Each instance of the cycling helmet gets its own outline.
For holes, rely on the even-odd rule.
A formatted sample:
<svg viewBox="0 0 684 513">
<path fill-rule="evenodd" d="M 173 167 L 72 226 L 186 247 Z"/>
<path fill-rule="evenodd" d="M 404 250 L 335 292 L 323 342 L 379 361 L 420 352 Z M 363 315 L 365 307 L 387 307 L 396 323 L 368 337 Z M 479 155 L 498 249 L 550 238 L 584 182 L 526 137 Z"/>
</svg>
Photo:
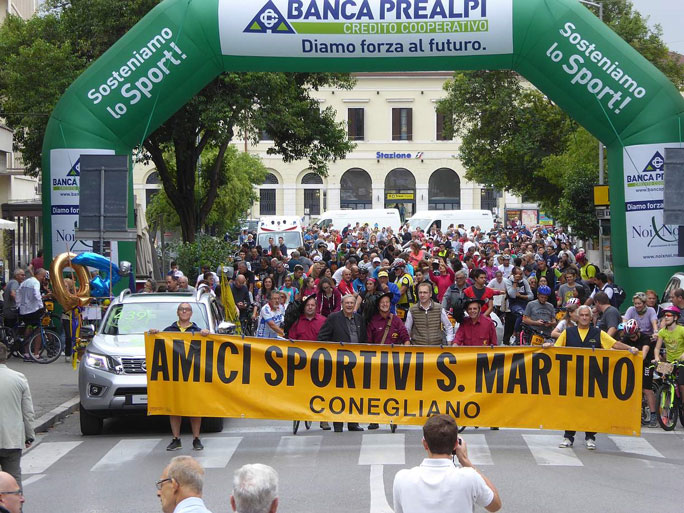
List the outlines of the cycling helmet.
<svg viewBox="0 0 684 513">
<path fill-rule="evenodd" d="M 671 313 L 677 316 L 681 316 L 681 311 L 677 306 L 673 305 L 666 307 L 661 310 L 662 313 Z"/>
<path fill-rule="evenodd" d="M 623 325 L 623 329 L 626 335 L 633 335 L 638 334 L 640 329 L 639 328 L 638 322 L 634 319 L 628 319 Z"/>
<path fill-rule="evenodd" d="M 393 269 L 401 266 L 404 267 L 406 266 L 406 263 L 404 259 L 400 258 L 397 258 L 393 261 L 392 266 Z"/>
<path fill-rule="evenodd" d="M 646 301 L 646 294 L 643 292 L 638 292 L 634 294 L 632 299 L 634 300 L 637 299 L 643 302 L 644 304 Z"/>
<path fill-rule="evenodd" d="M 584 251 L 580 251 L 575 255 L 575 259 L 579 262 L 583 262 L 586 261 L 586 256 Z"/>
<path fill-rule="evenodd" d="M 566 306 L 576 305 L 580 305 L 580 301 L 578 298 L 572 297 L 566 301 Z"/>
<path fill-rule="evenodd" d="M 542 285 L 538 287 L 537 293 L 540 294 L 548 296 L 551 295 L 551 290 L 549 286 L 545 285 Z"/>
</svg>

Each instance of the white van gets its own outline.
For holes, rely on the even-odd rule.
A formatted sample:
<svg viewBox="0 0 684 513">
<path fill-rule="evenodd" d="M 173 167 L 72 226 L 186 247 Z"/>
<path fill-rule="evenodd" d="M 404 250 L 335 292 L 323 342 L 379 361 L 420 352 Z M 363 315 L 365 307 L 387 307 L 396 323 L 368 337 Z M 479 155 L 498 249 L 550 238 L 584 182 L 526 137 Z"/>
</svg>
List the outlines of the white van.
<svg viewBox="0 0 684 513">
<path fill-rule="evenodd" d="M 493 230 L 494 226 L 494 220 L 492 212 L 488 210 L 431 210 L 429 211 L 418 211 L 406 221 L 411 230 L 419 228 L 427 232 L 434 223 L 438 229 L 445 230 L 451 225 L 457 226 L 462 223 L 467 231 L 472 226 L 479 226 L 483 232 Z"/>
<path fill-rule="evenodd" d="M 283 237 L 285 245 L 290 251 L 303 246 L 303 218 L 296 216 L 262 216 L 259 220 L 257 231 L 256 244 L 264 248 L 269 247 L 269 239 L 273 237 L 273 243 L 277 246 L 279 237 Z"/>
<path fill-rule="evenodd" d="M 358 210 L 330 210 L 325 212 L 317 218 L 312 220 L 312 225 L 315 224 L 322 228 L 330 228 L 330 226 L 336 229 L 341 230 L 348 225 L 355 226 L 357 222 L 362 226 L 367 223 L 372 228 L 376 225 L 380 228 L 387 227 L 391 227 L 395 232 L 399 230 L 401 223 L 399 212 L 397 209 L 360 209 Z"/>
</svg>

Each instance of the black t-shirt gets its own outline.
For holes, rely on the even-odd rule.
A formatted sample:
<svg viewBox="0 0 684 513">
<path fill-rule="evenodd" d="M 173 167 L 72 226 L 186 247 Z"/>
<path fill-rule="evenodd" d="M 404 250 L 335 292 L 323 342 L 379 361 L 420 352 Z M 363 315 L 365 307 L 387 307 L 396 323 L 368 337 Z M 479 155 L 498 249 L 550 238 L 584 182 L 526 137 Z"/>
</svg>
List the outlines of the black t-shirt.
<svg viewBox="0 0 684 513">
<path fill-rule="evenodd" d="M 653 342 L 650 336 L 640 333 L 638 338 L 634 341 L 627 335 L 622 336 L 622 342 L 632 347 L 635 347 L 641 351 L 644 345 L 649 347 L 648 353 L 644 364 L 646 367 L 654 358 L 654 354 L 655 342 Z"/>
</svg>

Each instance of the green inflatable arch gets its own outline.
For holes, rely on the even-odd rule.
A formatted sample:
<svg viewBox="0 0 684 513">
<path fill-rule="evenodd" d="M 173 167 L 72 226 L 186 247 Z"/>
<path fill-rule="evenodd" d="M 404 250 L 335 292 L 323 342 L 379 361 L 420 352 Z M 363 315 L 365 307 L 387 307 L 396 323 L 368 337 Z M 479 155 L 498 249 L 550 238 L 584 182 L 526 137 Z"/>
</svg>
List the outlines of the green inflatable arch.
<svg viewBox="0 0 684 513">
<path fill-rule="evenodd" d="M 87 153 L 131 154 L 132 149 L 222 71 L 392 71 L 478 69 L 510 69 L 521 73 L 608 147 L 613 259 L 617 280 L 630 292 L 649 285 L 662 286 L 673 272 L 684 265 L 684 259 L 677 257 L 677 228 L 663 225 L 663 163 L 665 147 L 681 147 L 684 99 L 666 77 L 575 0 L 167 0 L 158 5 L 73 83 L 59 102 L 49 122 L 43 148 L 44 248 L 48 259 L 74 243 L 74 225 L 78 212 L 78 158 Z M 135 262 L 133 243 L 118 243 L 118 258 Z"/>
</svg>

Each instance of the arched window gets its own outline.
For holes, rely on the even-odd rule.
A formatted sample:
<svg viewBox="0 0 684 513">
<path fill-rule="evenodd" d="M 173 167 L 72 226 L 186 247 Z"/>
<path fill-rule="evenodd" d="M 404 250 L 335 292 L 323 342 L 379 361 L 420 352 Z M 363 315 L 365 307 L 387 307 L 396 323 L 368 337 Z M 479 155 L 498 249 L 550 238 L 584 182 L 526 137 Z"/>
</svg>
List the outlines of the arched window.
<svg viewBox="0 0 684 513">
<path fill-rule="evenodd" d="M 340 182 L 341 187 L 340 191 L 341 209 L 372 209 L 372 181 L 370 176 L 365 170 L 358 168 L 351 168 L 342 175 Z"/>
<path fill-rule="evenodd" d="M 385 178 L 385 208 L 398 208 L 402 222 L 413 214 L 415 210 L 416 183 L 414 175 L 408 169 L 402 168 L 394 168 Z"/>
<path fill-rule="evenodd" d="M 276 188 L 260 188 L 260 215 L 276 215 Z M 278 185 L 279 183 L 278 179 L 273 173 L 268 173 L 264 180 L 264 185 Z"/>
<path fill-rule="evenodd" d="M 432 173 L 429 180 L 428 189 L 429 204 L 428 206 L 429 210 L 460 210 L 460 179 L 457 173 L 451 169 L 447 168 L 441 168 Z"/>
<path fill-rule="evenodd" d="M 316 216 L 321 214 L 321 189 L 314 186 L 324 184 L 321 176 L 315 173 L 308 173 L 302 177 L 301 182 L 302 186 L 310 186 L 304 188 L 303 192 L 304 196 L 304 204 L 305 214 L 307 215 Z"/>
<path fill-rule="evenodd" d="M 302 178 L 301 182 L 303 185 L 314 184 L 323 184 L 323 180 L 322 180 L 321 176 L 315 173 L 308 173 Z"/>
<path fill-rule="evenodd" d="M 147 207 L 150 203 L 155 195 L 161 190 L 160 180 L 159 175 L 157 171 L 154 171 L 148 175 L 145 181 L 145 206 Z"/>
</svg>

